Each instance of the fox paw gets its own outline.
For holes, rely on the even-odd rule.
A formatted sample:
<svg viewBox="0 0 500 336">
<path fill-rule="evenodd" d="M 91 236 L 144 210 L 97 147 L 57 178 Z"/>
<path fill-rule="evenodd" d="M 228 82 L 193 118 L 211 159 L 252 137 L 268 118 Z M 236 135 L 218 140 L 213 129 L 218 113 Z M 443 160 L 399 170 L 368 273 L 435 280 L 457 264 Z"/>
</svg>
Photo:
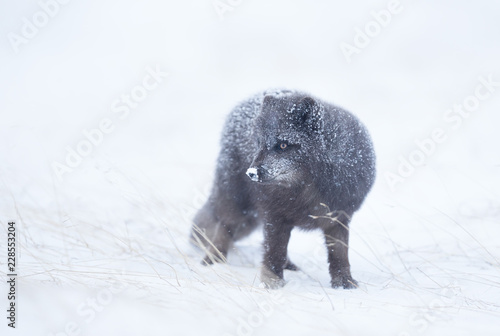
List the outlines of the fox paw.
<svg viewBox="0 0 500 336">
<path fill-rule="evenodd" d="M 202 265 L 206 266 L 211 265 L 215 263 L 224 263 L 226 262 L 226 258 L 223 256 L 210 255 L 206 255 L 204 259 L 201 262 Z"/>
<path fill-rule="evenodd" d="M 261 281 L 264 287 L 270 289 L 277 289 L 282 287 L 286 284 L 285 283 L 284 279 L 280 277 L 268 269 L 264 266 L 262 269 L 261 274 Z"/>
<path fill-rule="evenodd" d="M 288 259 L 287 260 L 287 261 L 284 267 L 284 269 L 293 271 L 297 271 L 300 269 L 297 266 Z"/>
<path fill-rule="evenodd" d="M 358 282 L 351 277 L 353 276 L 347 275 L 339 275 L 337 276 L 332 278 L 331 283 L 332 287 L 335 288 L 339 288 L 341 287 L 345 289 L 354 289 L 358 287 Z"/>
</svg>

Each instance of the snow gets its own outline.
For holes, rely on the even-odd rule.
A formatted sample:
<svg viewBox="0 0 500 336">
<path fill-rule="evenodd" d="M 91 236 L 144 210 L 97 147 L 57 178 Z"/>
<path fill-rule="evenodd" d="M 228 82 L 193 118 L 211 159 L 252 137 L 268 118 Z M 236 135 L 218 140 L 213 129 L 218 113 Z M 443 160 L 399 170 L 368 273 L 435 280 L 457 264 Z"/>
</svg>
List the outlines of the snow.
<svg viewBox="0 0 500 336">
<path fill-rule="evenodd" d="M 259 180 L 258 172 L 257 168 L 252 167 L 247 169 L 246 174 L 252 181 L 254 181 L 258 182 Z"/>
<path fill-rule="evenodd" d="M 38 1 L 1 2 L 0 17 L 2 75 L 0 79 L 0 258 L 1 335 L 305 335 L 497 335 L 500 315 L 500 177 L 499 135 L 500 81 L 497 4 L 493 2 L 444 1 L 440 2 L 401 1 L 402 10 L 347 62 L 339 46 L 343 42 L 353 44 L 357 29 L 376 19 L 371 13 L 388 8 L 388 2 L 320 3 L 253 0 L 234 4 L 221 20 L 211 1 L 93 1 L 61 3 L 56 14 L 15 52 L 8 39 L 9 32 L 22 33 L 23 17 L 30 19 L 42 9 Z M 191 220 L 210 192 L 223 122 L 233 106 L 253 93 L 273 87 L 302 90 L 352 111 L 367 126 L 375 145 L 378 169 L 376 184 L 351 224 L 350 255 L 353 276 L 361 286 L 355 290 L 330 289 L 325 247 L 320 232 L 293 232 L 289 250 L 291 260 L 302 269 L 298 272 L 285 271 L 286 287 L 274 291 L 259 287 L 262 233 L 258 232 L 233 247 L 226 265 L 201 266 L 202 253 L 187 243 Z M 17 222 L 18 264 L 17 331 L 7 327 L 6 240 L 7 222 Z M 387 182 L 386 173 L 398 174 L 400 167 L 405 173 L 394 186 Z M 460 113 L 456 106 L 473 103 L 476 96 L 478 108 Z M 54 172 L 54 162 L 74 165 L 58 175 Z M 437 143 L 433 130 L 440 128 L 447 140 Z M 491 76 L 494 84 L 483 86 Z M 79 160 L 74 151 L 84 153 Z"/>
</svg>

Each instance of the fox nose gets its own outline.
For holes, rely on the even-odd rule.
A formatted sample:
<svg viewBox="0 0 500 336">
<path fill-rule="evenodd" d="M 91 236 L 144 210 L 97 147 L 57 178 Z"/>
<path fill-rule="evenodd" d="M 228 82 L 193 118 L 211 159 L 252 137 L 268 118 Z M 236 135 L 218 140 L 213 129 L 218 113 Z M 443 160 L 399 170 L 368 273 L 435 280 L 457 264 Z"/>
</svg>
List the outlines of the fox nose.
<svg viewBox="0 0 500 336">
<path fill-rule="evenodd" d="M 259 182 L 261 179 L 262 174 L 261 173 L 260 169 L 256 167 L 251 167 L 247 169 L 246 174 L 251 180 L 255 182 Z"/>
</svg>

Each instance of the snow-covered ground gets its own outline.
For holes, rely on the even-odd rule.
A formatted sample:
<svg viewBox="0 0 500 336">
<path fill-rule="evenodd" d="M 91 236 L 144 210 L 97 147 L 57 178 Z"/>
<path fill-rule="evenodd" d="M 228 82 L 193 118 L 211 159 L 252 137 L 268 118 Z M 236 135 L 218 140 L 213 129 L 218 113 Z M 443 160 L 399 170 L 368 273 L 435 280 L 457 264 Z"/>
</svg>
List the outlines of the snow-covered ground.
<svg viewBox="0 0 500 336">
<path fill-rule="evenodd" d="M 87 1 L 26 0 L 0 2 L 0 221 L 1 335 L 325 335 L 497 335 L 500 329 L 500 134 L 500 81 L 499 4 L 493 1 L 284 1 L 247 0 L 137 1 Z M 256 233 L 235 246 L 226 265 L 200 266 L 201 254 L 186 242 L 192 217 L 209 194 L 223 120 L 233 104 L 257 91 L 276 86 L 300 89 L 342 106 L 358 115 L 372 133 L 378 157 L 378 181 L 351 225 L 350 257 L 353 275 L 361 286 L 355 290 L 330 289 L 326 253 L 319 233 L 293 232 L 289 252 L 301 272 L 285 272 L 286 287 L 271 292 L 259 286 L 262 233 Z M 7 229 L 10 220 L 16 220 L 18 252 L 16 330 L 7 327 Z"/>
</svg>

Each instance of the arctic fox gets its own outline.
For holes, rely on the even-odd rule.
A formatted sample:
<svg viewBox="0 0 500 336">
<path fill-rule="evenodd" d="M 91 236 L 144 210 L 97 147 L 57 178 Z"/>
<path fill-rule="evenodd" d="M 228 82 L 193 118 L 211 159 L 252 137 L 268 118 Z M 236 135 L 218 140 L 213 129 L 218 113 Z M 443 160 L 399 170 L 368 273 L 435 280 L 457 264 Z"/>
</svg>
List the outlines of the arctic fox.
<svg viewBox="0 0 500 336">
<path fill-rule="evenodd" d="M 248 235 L 262 223 L 264 227 L 264 256 L 260 279 L 269 289 L 284 286 L 283 269 L 295 270 L 299 269 L 287 257 L 287 247 L 293 227 L 304 229 L 321 229 L 324 233 L 328 254 L 329 269 L 332 287 L 354 288 L 358 284 L 351 276 L 348 252 L 349 223 L 353 213 L 359 209 L 375 180 L 375 156 L 371 139 L 366 129 L 354 115 L 342 109 L 302 92 L 287 90 L 269 90 L 258 94 L 236 106 L 228 117 L 223 132 L 214 185 L 209 199 L 195 217 L 191 235 L 207 252 L 204 263 L 225 262 L 228 251 L 234 242 Z"/>
</svg>

